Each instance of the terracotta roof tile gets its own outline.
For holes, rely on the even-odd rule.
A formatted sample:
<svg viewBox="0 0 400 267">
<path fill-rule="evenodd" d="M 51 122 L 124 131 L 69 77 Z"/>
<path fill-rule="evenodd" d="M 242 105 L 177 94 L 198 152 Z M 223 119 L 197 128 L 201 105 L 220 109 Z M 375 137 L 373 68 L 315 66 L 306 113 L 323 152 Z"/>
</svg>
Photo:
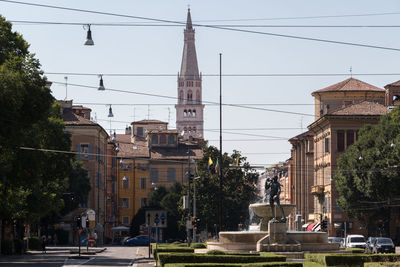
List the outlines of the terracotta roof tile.
<svg viewBox="0 0 400 267">
<path fill-rule="evenodd" d="M 130 123 L 133 124 L 167 124 L 169 123 L 158 120 L 139 120 L 141 121 L 137 121 Z"/>
<path fill-rule="evenodd" d="M 400 80 L 395 82 L 394 82 L 386 85 L 385 88 L 388 86 L 400 86 Z"/>
<path fill-rule="evenodd" d="M 381 104 L 372 102 L 365 101 L 345 107 L 339 109 L 327 115 L 327 116 L 344 115 L 383 115 L 389 112 L 388 108 L 385 106 Z"/>
<path fill-rule="evenodd" d="M 131 143 L 131 136 L 129 135 L 117 134 L 116 137 L 117 138 L 116 142 L 119 143 L 120 150 L 117 155 L 119 157 L 148 157 L 149 155 L 149 150 L 146 141 L 138 140 L 136 139 L 135 143 Z"/>
<path fill-rule="evenodd" d="M 332 85 L 328 87 L 315 91 L 311 94 L 318 93 L 332 92 L 351 91 L 369 91 L 384 92 L 384 89 L 382 89 L 354 78 L 348 78 L 348 79 Z"/>
<path fill-rule="evenodd" d="M 100 126 L 98 124 L 94 122 L 76 114 L 70 109 L 65 109 L 63 110 L 63 114 L 62 116 L 64 120 L 66 125 L 91 125 L 96 126 L 96 125 Z"/>
</svg>

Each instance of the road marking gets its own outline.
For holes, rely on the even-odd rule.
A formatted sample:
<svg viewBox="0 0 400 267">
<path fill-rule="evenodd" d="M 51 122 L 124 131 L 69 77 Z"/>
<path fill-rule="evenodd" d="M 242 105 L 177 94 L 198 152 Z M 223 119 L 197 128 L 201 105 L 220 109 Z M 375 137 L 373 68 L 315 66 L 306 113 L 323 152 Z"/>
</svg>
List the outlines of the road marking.
<svg viewBox="0 0 400 267">
<path fill-rule="evenodd" d="M 65 260 L 63 266 L 65 266 L 65 265 L 69 267 L 77 267 L 85 264 L 94 259 L 96 258 L 94 257 L 92 257 L 87 260 L 77 265 L 66 265 L 66 260 L 67 262 L 68 258 Z"/>
<path fill-rule="evenodd" d="M 137 263 L 133 264 L 133 266 L 132 265 L 132 264 L 135 260 L 136 259 L 132 259 L 128 266 L 129 266 L 136 267 L 138 266 Z M 138 255 L 139 249 L 138 247 L 136 250 L 135 257 Z"/>
</svg>

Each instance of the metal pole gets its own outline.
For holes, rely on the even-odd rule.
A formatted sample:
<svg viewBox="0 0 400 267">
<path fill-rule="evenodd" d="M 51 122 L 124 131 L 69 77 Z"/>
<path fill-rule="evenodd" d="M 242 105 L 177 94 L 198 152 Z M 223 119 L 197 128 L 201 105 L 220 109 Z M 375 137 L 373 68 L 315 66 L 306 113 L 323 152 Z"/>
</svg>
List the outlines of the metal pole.
<svg viewBox="0 0 400 267">
<path fill-rule="evenodd" d="M 196 211 L 196 182 L 195 180 L 197 177 L 193 179 L 194 192 L 193 195 L 193 216 L 196 221 L 197 224 Z M 197 228 L 193 227 L 193 235 L 192 242 L 195 243 L 196 243 L 196 229 Z"/>
<path fill-rule="evenodd" d="M 190 221 L 191 217 L 191 213 L 190 196 L 190 174 L 191 176 L 190 167 L 190 154 L 189 147 L 187 152 L 188 156 L 188 169 L 187 173 L 188 183 L 188 200 L 187 198 L 188 204 L 188 221 Z M 190 247 L 190 242 L 191 244 L 190 237 L 190 231 L 188 223 L 186 224 L 187 230 L 187 246 Z"/>
<path fill-rule="evenodd" d="M 222 191 L 223 185 L 223 178 L 222 173 L 223 169 L 222 168 L 223 164 L 222 159 L 222 53 L 219 54 L 220 64 L 220 114 L 220 153 L 219 158 L 220 156 L 219 165 L 219 215 L 219 231 L 222 231 L 222 212 L 223 206 L 222 208 L 223 198 L 223 189 Z"/>
<path fill-rule="evenodd" d="M 151 250 L 151 226 L 150 213 L 147 214 L 148 230 L 148 258 L 150 258 Z"/>
<path fill-rule="evenodd" d="M 156 243 L 156 256 L 158 253 L 158 248 L 159 234 L 158 235 L 159 231 L 158 222 L 156 225 L 156 236 L 157 234 Z M 156 263 L 156 267 L 158 266 L 158 257 L 155 259 Z"/>
</svg>

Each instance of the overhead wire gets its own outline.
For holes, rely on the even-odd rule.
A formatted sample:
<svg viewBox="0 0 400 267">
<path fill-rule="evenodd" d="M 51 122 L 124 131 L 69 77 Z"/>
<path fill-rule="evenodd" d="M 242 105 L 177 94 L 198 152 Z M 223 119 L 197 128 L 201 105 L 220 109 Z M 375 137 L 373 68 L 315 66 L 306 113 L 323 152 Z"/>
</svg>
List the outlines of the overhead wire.
<svg viewBox="0 0 400 267">
<path fill-rule="evenodd" d="M 197 24 L 192 23 L 193 26 L 200 27 L 230 31 L 264 35 L 294 39 L 328 43 L 360 47 L 377 49 L 393 51 L 400 51 L 400 48 L 388 47 L 358 43 L 332 40 L 309 37 L 300 36 L 267 32 L 263 32 L 250 30 L 213 26 L 209 25 Z M 138 16 L 127 15 L 108 12 L 104 12 L 84 9 L 65 7 L 50 5 L 23 2 L 19 1 L 7 0 L 0 0 L 0 2 L 4 2 L 16 4 L 25 5 L 48 8 L 78 12 L 81 12 L 94 14 L 112 16 L 145 20 L 159 22 L 171 23 L 174 24 L 184 25 L 187 23 L 178 21 Z"/>
</svg>

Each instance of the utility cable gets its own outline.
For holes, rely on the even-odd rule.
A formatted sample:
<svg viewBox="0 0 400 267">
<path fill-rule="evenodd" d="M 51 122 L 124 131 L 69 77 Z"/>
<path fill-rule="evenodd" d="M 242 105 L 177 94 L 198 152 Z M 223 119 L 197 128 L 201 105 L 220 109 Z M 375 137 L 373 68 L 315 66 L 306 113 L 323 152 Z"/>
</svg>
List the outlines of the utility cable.
<svg viewBox="0 0 400 267">
<path fill-rule="evenodd" d="M 256 34 L 287 38 L 302 40 L 321 42 L 328 43 L 360 47 L 378 49 L 393 51 L 400 51 L 400 48 L 387 47 L 357 43 L 340 41 L 331 40 L 316 38 L 299 36 L 264 32 L 254 31 L 241 29 L 237 29 L 225 27 L 220 27 L 208 25 L 196 24 L 191 24 L 194 26 L 208 28 L 223 30 Z M 95 14 L 121 17 L 137 19 L 152 21 L 169 23 L 182 25 L 186 25 L 186 23 L 177 21 L 161 19 L 153 18 L 138 16 L 126 15 L 114 13 L 82 9 L 56 6 L 40 4 L 9 0 L 0 0 L 0 2 L 4 2 L 16 4 L 48 8 L 88 13 Z"/>
</svg>

